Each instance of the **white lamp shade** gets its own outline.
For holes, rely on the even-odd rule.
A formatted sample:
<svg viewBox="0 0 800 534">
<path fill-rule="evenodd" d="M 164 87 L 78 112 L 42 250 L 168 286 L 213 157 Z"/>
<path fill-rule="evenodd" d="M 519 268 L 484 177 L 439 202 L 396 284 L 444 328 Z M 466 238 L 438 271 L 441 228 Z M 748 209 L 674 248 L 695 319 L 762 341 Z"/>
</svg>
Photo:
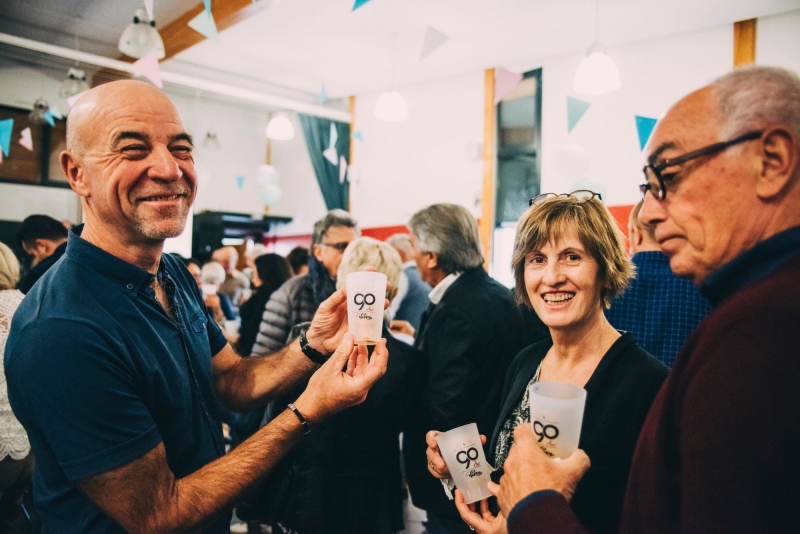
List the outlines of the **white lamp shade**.
<svg viewBox="0 0 800 534">
<path fill-rule="evenodd" d="M 159 59 L 165 58 L 165 49 L 163 41 L 159 33 L 149 20 L 145 11 L 139 8 L 134 15 L 133 22 L 126 27 L 121 36 L 118 44 L 118 48 L 120 52 L 126 55 L 137 59 L 147 55 L 150 51 L 155 50 Z"/>
<path fill-rule="evenodd" d="M 603 51 L 590 49 L 589 53 L 584 58 L 575 74 L 573 88 L 575 92 L 585 94 L 595 95 L 608 93 L 616 90 L 621 87 L 621 83 L 619 71 L 615 64 Z"/>
<path fill-rule="evenodd" d="M 269 139 L 276 140 L 289 140 L 293 139 L 295 135 L 292 123 L 288 117 L 283 114 L 276 114 L 269 122 L 266 129 L 266 135 Z"/>
<path fill-rule="evenodd" d="M 406 121 L 409 115 L 408 106 L 404 98 L 396 91 L 386 91 L 381 95 L 376 103 L 374 110 L 374 117 L 379 120 L 389 122 L 399 122 Z"/>
<path fill-rule="evenodd" d="M 84 70 L 73 68 L 69 68 L 67 76 L 61 83 L 59 89 L 59 97 L 65 99 L 83 92 L 90 88 L 86 80 L 86 76 Z"/>
</svg>

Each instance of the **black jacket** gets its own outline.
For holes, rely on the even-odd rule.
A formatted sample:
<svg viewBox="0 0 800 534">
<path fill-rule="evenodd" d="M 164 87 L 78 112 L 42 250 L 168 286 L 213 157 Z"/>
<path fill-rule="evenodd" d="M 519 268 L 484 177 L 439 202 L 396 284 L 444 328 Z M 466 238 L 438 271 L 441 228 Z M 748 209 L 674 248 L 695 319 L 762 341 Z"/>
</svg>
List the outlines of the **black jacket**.
<svg viewBox="0 0 800 534">
<path fill-rule="evenodd" d="M 668 373 L 667 367 L 637 345 L 630 333 L 625 333 L 609 348 L 585 386 L 587 397 L 579 446 L 590 458 L 591 466 L 578 485 L 570 505 L 582 523 L 592 532 L 617 532 L 629 472 L 635 446 L 649 408 Z M 519 405 L 527 387 L 539 364 L 552 346 L 552 340 L 548 339 L 528 347 L 517 355 L 508 370 L 503 395 L 503 405 L 491 439 L 487 459 L 494 464 L 494 454 L 499 432 L 515 407 Z"/>
<path fill-rule="evenodd" d="M 38 280 L 61 258 L 66 250 L 67 244 L 66 241 L 55 249 L 53 254 L 39 262 L 37 265 L 29 269 L 17 284 L 17 289 L 26 295 Z"/>
<path fill-rule="evenodd" d="M 500 408 L 503 384 L 509 364 L 522 347 L 525 337 L 523 318 L 508 289 L 488 276 L 481 266 L 463 273 L 448 289 L 439 303 L 424 314 L 415 342 L 424 355 L 427 384 L 424 396 L 416 408 L 414 423 L 405 434 L 403 447 L 407 478 L 413 502 L 416 506 L 442 516 L 459 518 L 453 503 L 447 499 L 438 480 L 427 472 L 425 450 L 425 433 L 430 430 L 446 431 L 462 425 L 475 422 L 480 432 L 487 435 L 494 428 Z"/>
</svg>

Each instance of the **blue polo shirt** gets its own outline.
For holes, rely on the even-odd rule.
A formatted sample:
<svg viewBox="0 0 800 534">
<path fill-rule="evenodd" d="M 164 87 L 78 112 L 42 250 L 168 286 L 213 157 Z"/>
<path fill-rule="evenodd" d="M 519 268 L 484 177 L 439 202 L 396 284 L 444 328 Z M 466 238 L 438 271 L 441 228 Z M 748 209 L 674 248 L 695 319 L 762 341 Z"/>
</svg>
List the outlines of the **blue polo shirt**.
<svg viewBox="0 0 800 534">
<path fill-rule="evenodd" d="M 176 478 L 184 477 L 225 454 L 212 375 L 212 357 L 227 345 L 223 333 L 209 317 L 197 285 L 181 262 L 168 254 L 162 255 L 157 276 L 168 295 L 173 316 L 168 315 L 155 298 L 153 275 L 102 250 L 80 238 L 73 229 L 64 255 L 40 280 L 21 303 L 14 317 L 4 356 L 11 407 L 27 431 L 36 460 L 34 472 L 34 499 L 45 533 L 101 533 L 124 531 L 77 488 L 75 482 L 116 468 L 144 455 L 163 441 L 169 466 Z M 229 517 L 220 517 L 207 532 L 227 532 Z"/>
</svg>

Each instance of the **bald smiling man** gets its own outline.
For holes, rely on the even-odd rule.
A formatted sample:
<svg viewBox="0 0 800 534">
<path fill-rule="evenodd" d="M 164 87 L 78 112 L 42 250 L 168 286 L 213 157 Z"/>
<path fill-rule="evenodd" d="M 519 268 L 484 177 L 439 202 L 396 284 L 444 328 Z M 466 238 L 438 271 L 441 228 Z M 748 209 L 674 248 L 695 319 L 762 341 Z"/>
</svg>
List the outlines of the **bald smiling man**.
<svg viewBox="0 0 800 534">
<path fill-rule="evenodd" d="M 24 300 L 14 318 L 5 353 L 5 367 L 11 404 L 29 435 L 35 458 L 34 495 L 44 532 L 75 533 L 142 532 L 229 532 L 230 509 L 237 497 L 269 471 L 314 424 L 337 411 L 362 401 L 371 385 L 385 372 L 388 355 L 382 341 L 368 362 L 366 351 L 355 349 L 347 331 L 345 293 L 339 290 L 321 305 L 305 337 L 267 358 L 241 358 L 236 355 L 207 311 L 198 287 L 181 262 L 162 252 L 164 240 L 181 234 L 197 191 L 191 139 L 170 99 L 154 87 L 134 81 L 118 81 L 96 87 L 83 96 L 71 110 L 67 124 L 67 148 L 60 161 L 72 189 L 81 196 L 86 223 L 70 232 L 65 257 L 51 268 Z M 268 425 L 226 456 L 216 402 L 238 411 L 250 410 L 272 399 L 312 373 L 307 390 Z"/>
</svg>

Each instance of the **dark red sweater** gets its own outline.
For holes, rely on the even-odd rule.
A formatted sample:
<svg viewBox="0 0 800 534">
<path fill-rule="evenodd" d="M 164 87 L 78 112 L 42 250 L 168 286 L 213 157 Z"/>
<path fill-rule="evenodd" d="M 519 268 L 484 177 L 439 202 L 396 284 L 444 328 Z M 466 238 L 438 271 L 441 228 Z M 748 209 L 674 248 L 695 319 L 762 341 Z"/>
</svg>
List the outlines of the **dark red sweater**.
<svg viewBox="0 0 800 534">
<path fill-rule="evenodd" d="M 800 532 L 800 254 L 795 254 L 768 276 L 739 290 L 717 306 L 688 341 L 677 363 L 654 402 L 643 427 L 633 460 L 622 518 L 621 533 Z M 509 516 L 509 533 L 561 533 L 582 531 L 564 499 L 555 494 L 535 494 L 517 505 Z"/>
</svg>

